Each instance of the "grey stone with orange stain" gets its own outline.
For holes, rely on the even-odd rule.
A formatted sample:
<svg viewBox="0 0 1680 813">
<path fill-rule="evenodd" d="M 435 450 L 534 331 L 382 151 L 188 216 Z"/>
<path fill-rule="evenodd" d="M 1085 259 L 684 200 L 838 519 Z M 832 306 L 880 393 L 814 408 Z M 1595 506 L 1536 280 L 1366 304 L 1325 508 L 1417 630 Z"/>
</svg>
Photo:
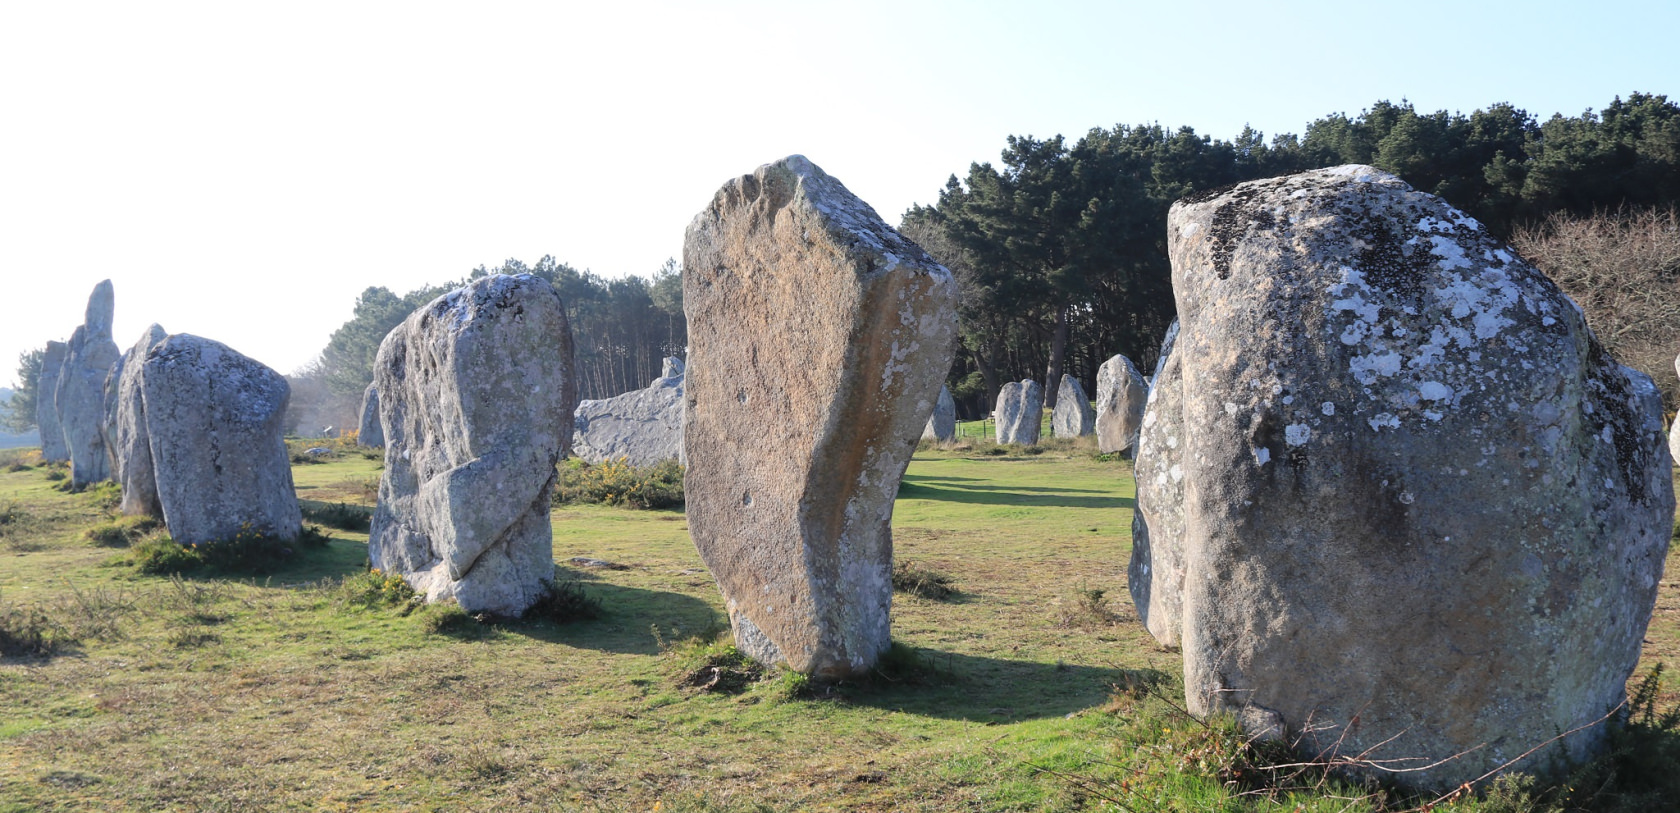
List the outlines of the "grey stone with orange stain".
<svg viewBox="0 0 1680 813">
<path fill-rule="evenodd" d="M 284 376 L 220 343 L 188 334 L 173 334 L 151 348 L 138 366 L 146 438 L 163 519 L 173 540 L 188 545 L 229 540 L 247 529 L 272 536 L 277 544 L 296 538 L 301 530 L 301 518 L 282 432 L 290 388 Z"/>
<path fill-rule="evenodd" d="M 994 414 L 996 443 L 1003 444 L 1036 445 L 1040 440 L 1043 400 L 1043 387 L 1035 380 L 1028 379 L 1018 382 L 1008 382 L 1001 387 Z"/>
<path fill-rule="evenodd" d="M 1566 731 L 1557 753 L 1578 762 L 1603 750 L 1605 726 L 1591 726 L 1621 704 L 1653 608 L 1673 518 L 1674 498 L 1655 385 L 1605 354 L 1574 302 L 1467 215 L 1371 167 L 1346 166 L 1244 184 L 1175 203 L 1167 227 L 1180 334 L 1147 409 L 1164 431 L 1145 426 L 1138 464 L 1140 516 L 1147 516 L 1164 465 L 1183 509 L 1183 523 L 1170 535 L 1149 531 L 1147 593 L 1178 592 L 1187 702 L 1196 715 L 1231 710 L 1254 732 L 1298 737 L 1305 752 L 1409 759 L 1417 772 L 1387 775 L 1407 786 L 1440 789 L 1470 781 Z M 1157 430 L 1177 444 L 1154 443 Z"/>
<path fill-rule="evenodd" d="M 540 598 L 554 573 L 550 500 L 558 463 L 570 446 L 572 414 L 577 399 L 572 337 L 560 297 L 548 283 L 533 275 L 482 277 L 419 308 L 383 339 L 374 368 L 385 448 L 385 467 L 370 531 L 369 553 L 373 567 L 401 576 L 430 602 L 454 600 L 465 611 L 517 617 Z"/>
<path fill-rule="evenodd" d="M 755 659 L 828 679 L 864 674 L 889 646 L 892 551 L 890 523 L 897 488 L 954 354 L 956 285 L 949 271 L 884 223 L 870 207 L 805 158 L 791 156 L 727 183 L 687 229 L 684 254 L 684 298 L 689 327 L 689 366 L 685 392 L 686 500 L 691 537 L 721 586 L 738 647 Z"/>
<path fill-rule="evenodd" d="M 1134 447 L 1139 432 L 1149 389 L 1144 377 L 1131 360 L 1125 356 L 1117 354 L 1106 361 L 1099 368 L 1097 379 L 1095 430 L 1100 453 L 1113 453 L 1122 452 Z"/>
</svg>

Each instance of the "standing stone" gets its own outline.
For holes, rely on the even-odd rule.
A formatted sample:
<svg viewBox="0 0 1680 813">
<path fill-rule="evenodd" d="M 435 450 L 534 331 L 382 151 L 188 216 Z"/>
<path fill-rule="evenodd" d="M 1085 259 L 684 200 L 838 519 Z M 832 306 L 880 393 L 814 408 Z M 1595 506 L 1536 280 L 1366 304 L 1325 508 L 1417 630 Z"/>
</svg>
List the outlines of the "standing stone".
<svg viewBox="0 0 1680 813">
<path fill-rule="evenodd" d="M 1676 465 L 1680 465 L 1680 416 L 1677 416 L 1673 424 L 1670 429 L 1669 442 L 1669 446 L 1672 458 Z M 1677 375 L 1680 375 L 1680 357 L 1677 357 L 1675 364 Z"/>
<path fill-rule="evenodd" d="M 576 399 L 572 338 L 561 299 L 549 284 L 532 274 L 485 276 L 438 298 L 413 313 L 383 340 L 374 368 L 385 447 L 385 464 L 369 541 L 371 564 L 387 573 L 398 574 L 430 601 L 454 600 L 467 612 L 517 617 L 542 595 L 554 572 L 550 502 L 558 462 L 569 447 L 571 415 Z"/>
<path fill-rule="evenodd" d="M 153 464 L 158 500 L 171 537 L 184 545 L 229 540 L 246 526 L 281 540 L 295 539 L 302 529 L 287 451 L 281 436 L 290 387 L 281 374 L 215 341 L 187 334 L 173 334 L 149 350 L 138 370 L 146 434 Z"/>
<path fill-rule="evenodd" d="M 1599 346 L 1578 309 L 1553 283 L 1451 206 L 1371 167 L 1349 166 L 1254 182 L 1175 204 L 1167 225 L 1181 335 L 1148 410 L 1180 423 L 1176 445 L 1143 442 L 1142 455 L 1164 455 L 1181 478 L 1185 521 L 1177 538 L 1151 532 L 1152 552 L 1176 546 L 1182 573 L 1169 573 L 1158 558 L 1147 578 L 1182 591 L 1181 635 L 1188 706 L 1197 715 L 1228 710 L 1253 734 L 1297 738 L 1307 753 L 1407 759 L 1419 771 L 1385 776 L 1412 787 L 1448 788 L 1472 781 L 1561 733 L 1594 723 L 1621 704 L 1654 603 L 1676 505 L 1662 438 L 1660 397 L 1650 378 L 1617 363 Z M 1603 749 L 1604 725 L 1564 737 L 1553 753 L 1578 763 Z M 1546 764 L 1532 759 L 1517 770 L 1543 770 Z M 1152 482 L 1139 474 L 1140 504 Z"/>
<path fill-rule="evenodd" d="M 672 356 L 664 357 L 662 368 L 661 379 L 670 379 L 684 376 L 685 372 L 685 364 L 683 360 L 677 357 Z"/>
<path fill-rule="evenodd" d="M 140 514 L 162 518 L 145 416 L 142 379 L 145 362 L 151 349 L 168 337 L 161 325 L 153 324 L 121 358 L 113 370 L 114 380 L 107 379 L 106 393 L 110 426 L 107 435 L 112 461 L 112 472 L 122 491 L 121 512 L 132 515 Z"/>
<path fill-rule="evenodd" d="M 1102 364 L 1097 375 L 1097 399 L 1095 425 L 1099 451 L 1103 453 L 1123 452 L 1133 447 L 1140 431 L 1148 389 L 1145 378 L 1129 358 L 1117 354 Z"/>
<path fill-rule="evenodd" d="M 948 442 L 954 440 L 956 435 L 955 405 L 954 400 L 947 387 L 942 385 L 931 414 L 924 428 L 921 439 L 939 442 Z"/>
<path fill-rule="evenodd" d="M 1148 393 L 1134 457 L 1134 478 L 1137 485 L 1132 530 L 1132 553 L 1128 570 L 1128 587 L 1141 620 L 1152 635 L 1166 647 L 1180 646 L 1184 565 L 1184 472 L 1178 450 L 1185 437 L 1181 410 L 1155 407 L 1162 393 L 1179 393 L 1182 388 L 1180 360 L 1173 351 L 1179 334 L 1179 322 L 1175 319 L 1165 333 Z"/>
<path fill-rule="evenodd" d="M 56 394 L 63 369 L 68 347 L 64 342 L 48 341 L 37 381 L 37 424 L 42 445 L 43 460 L 49 462 L 69 461 L 69 453 L 64 434 L 58 415 Z"/>
<path fill-rule="evenodd" d="M 1057 404 L 1052 413 L 1051 424 L 1053 438 L 1075 438 L 1093 434 L 1095 427 L 1096 414 L 1085 391 L 1077 379 L 1064 373 L 1059 386 Z"/>
<path fill-rule="evenodd" d="M 114 311 L 114 295 L 110 280 L 105 280 L 96 285 L 88 301 L 84 323 L 75 330 L 69 343 L 56 391 L 56 405 L 71 464 L 72 487 L 80 488 L 92 483 L 110 479 L 110 460 L 105 448 L 104 383 L 121 354 L 111 334 Z"/>
<path fill-rule="evenodd" d="M 872 209 L 803 157 L 792 156 L 727 183 L 687 230 L 684 254 L 684 296 L 694 374 L 686 383 L 687 511 L 691 535 L 724 594 L 737 645 L 752 658 L 828 679 L 864 673 L 888 647 L 892 556 L 890 522 L 896 490 L 954 354 L 956 285 L 948 271 L 882 221 Z"/>
<path fill-rule="evenodd" d="M 581 401 L 575 413 L 572 454 L 590 463 L 622 459 L 632 465 L 643 466 L 681 457 L 684 378 L 680 360 L 674 368 L 670 363 L 677 359 L 667 359 L 666 372 L 677 371 L 676 375 L 656 379 L 647 388 L 631 391 L 608 399 Z"/>
<path fill-rule="evenodd" d="M 996 432 L 996 443 L 1003 444 L 1037 445 L 1040 435 L 1042 418 L 1043 388 L 1037 381 L 1029 379 L 1023 381 L 1006 383 L 1001 388 L 995 411 Z"/>
<path fill-rule="evenodd" d="M 357 438 L 358 445 L 371 448 L 379 448 L 385 445 L 383 430 L 380 418 L 379 392 L 377 383 L 370 383 L 364 392 Z"/>
</svg>

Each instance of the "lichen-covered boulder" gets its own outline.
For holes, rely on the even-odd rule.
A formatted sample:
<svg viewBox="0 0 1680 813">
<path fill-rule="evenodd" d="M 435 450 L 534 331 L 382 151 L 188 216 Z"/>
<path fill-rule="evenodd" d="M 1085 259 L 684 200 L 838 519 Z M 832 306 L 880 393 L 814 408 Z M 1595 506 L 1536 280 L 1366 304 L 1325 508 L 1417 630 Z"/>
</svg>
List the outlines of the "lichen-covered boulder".
<svg viewBox="0 0 1680 813">
<path fill-rule="evenodd" d="M 1083 387 L 1077 379 L 1070 375 L 1064 374 L 1061 379 L 1058 391 L 1057 403 L 1052 412 L 1051 420 L 1052 436 L 1059 438 L 1076 438 L 1092 434 L 1095 430 L 1096 413 Z"/>
<path fill-rule="evenodd" d="M 1117 354 L 1106 361 L 1099 367 L 1097 382 L 1095 429 L 1099 451 L 1103 453 L 1125 452 L 1134 445 L 1141 426 L 1148 390 L 1145 378 L 1129 358 Z"/>
<path fill-rule="evenodd" d="M 939 442 L 947 442 L 955 439 L 956 433 L 955 401 L 946 386 L 942 385 L 932 411 L 922 433 L 921 439 Z"/>
<path fill-rule="evenodd" d="M 1177 574 L 1156 557 L 1146 578 L 1178 592 L 1187 702 L 1196 715 L 1229 709 L 1253 733 L 1296 738 L 1307 753 L 1359 756 L 1418 771 L 1385 775 L 1405 785 L 1446 789 L 1472 780 L 1567 731 L 1556 753 L 1579 761 L 1604 744 L 1605 727 L 1592 725 L 1621 704 L 1656 597 L 1675 508 L 1657 391 L 1649 378 L 1619 364 L 1602 350 L 1577 308 L 1554 284 L 1453 207 L 1371 167 L 1347 166 L 1245 184 L 1174 204 L 1167 233 L 1181 331 L 1147 409 L 1179 427 L 1167 445 L 1144 440 L 1138 475 L 1140 505 L 1164 465 L 1181 487 L 1184 521 L 1176 539 L 1150 529 L 1151 551 L 1178 548 Z"/>
<path fill-rule="evenodd" d="M 41 369 L 37 381 L 37 422 L 42 448 L 43 460 L 49 462 L 69 461 L 69 456 L 56 402 L 56 395 L 68 348 L 65 342 L 48 341 L 43 356 Z"/>
<path fill-rule="evenodd" d="M 104 384 L 121 354 L 111 334 L 114 311 L 114 295 L 111 282 L 106 280 L 96 284 L 87 304 L 84 324 L 76 328 L 68 345 L 57 386 L 55 399 L 60 423 L 71 464 L 72 485 L 78 488 L 111 478 L 110 461 L 105 445 L 105 411 Z"/>
<path fill-rule="evenodd" d="M 137 364 L 146 438 L 152 461 L 158 503 L 171 537 L 185 545 L 229 540 L 247 529 L 272 536 L 275 544 L 298 537 L 302 523 L 283 437 L 284 416 L 290 392 L 284 376 L 218 342 L 187 334 L 174 334 L 148 350 L 143 363 Z M 127 467 L 131 470 L 137 465 L 132 457 Z"/>
<path fill-rule="evenodd" d="M 1001 387 L 994 414 L 996 442 L 1002 444 L 1036 445 L 1040 439 L 1043 401 L 1043 387 L 1035 380 L 1028 379 L 1018 382 L 1008 382 Z"/>
<path fill-rule="evenodd" d="M 580 402 L 574 414 L 575 431 L 572 452 L 576 457 L 591 463 L 623 459 L 632 465 L 643 466 L 681 457 L 682 447 L 682 405 L 684 378 L 680 360 L 674 368 L 667 358 L 666 371 L 676 371 L 676 375 L 656 379 L 646 388 L 632 391 L 610 398 Z"/>
<path fill-rule="evenodd" d="M 357 444 L 364 447 L 379 448 L 385 445 L 383 430 L 380 418 L 378 383 L 370 383 L 365 389 L 361 408 L 357 439 Z"/>
<path fill-rule="evenodd" d="M 1174 353 L 1180 323 L 1175 319 L 1165 333 L 1148 393 L 1134 453 L 1134 479 L 1137 484 L 1132 527 L 1132 551 L 1128 571 L 1128 588 L 1141 620 L 1152 635 L 1165 646 L 1179 647 L 1180 639 L 1184 567 L 1184 469 L 1181 463 L 1180 445 L 1186 441 L 1182 409 L 1155 404 L 1167 392 L 1176 400 L 1182 388 L 1180 359 Z"/>
<path fill-rule="evenodd" d="M 414 312 L 382 341 L 374 368 L 385 447 L 385 463 L 368 548 L 373 567 L 401 576 L 430 601 L 454 600 L 467 611 L 517 617 L 541 596 L 554 574 L 550 501 L 558 462 L 569 447 L 576 394 L 572 338 L 560 297 L 546 281 L 531 275 L 489 275 L 441 296 Z"/>
<path fill-rule="evenodd" d="M 890 522 L 896 490 L 954 355 L 956 286 L 949 272 L 883 222 L 871 208 L 802 156 L 792 156 L 727 183 L 686 231 L 683 278 L 692 374 L 686 378 L 687 514 L 691 536 L 723 592 L 738 646 L 751 657 L 828 679 L 861 674 L 888 648 L 892 557 Z"/>
<path fill-rule="evenodd" d="M 125 514 L 164 517 L 158 495 L 146 421 L 142 382 L 145 362 L 151 349 L 165 340 L 168 334 L 160 325 L 153 324 L 119 360 L 113 371 L 114 379 L 107 382 L 106 393 L 112 415 L 108 436 L 114 478 L 121 487 L 120 510 Z"/>
</svg>

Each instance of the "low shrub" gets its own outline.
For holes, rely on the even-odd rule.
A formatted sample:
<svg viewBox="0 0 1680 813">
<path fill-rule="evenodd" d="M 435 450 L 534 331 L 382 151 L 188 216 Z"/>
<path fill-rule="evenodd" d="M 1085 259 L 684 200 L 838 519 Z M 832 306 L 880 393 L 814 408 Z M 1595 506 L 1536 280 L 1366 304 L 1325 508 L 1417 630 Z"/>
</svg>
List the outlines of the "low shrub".
<svg viewBox="0 0 1680 813">
<path fill-rule="evenodd" d="M 45 473 L 45 479 L 51 482 L 67 481 L 68 476 L 68 472 L 61 468 L 49 468 Z"/>
<path fill-rule="evenodd" d="M 248 523 L 230 539 L 184 545 L 167 536 L 161 536 L 141 541 L 132 546 L 126 561 L 141 572 L 152 575 L 183 574 L 203 568 L 229 573 L 261 575 L 272 572 L 292 560 L 299 548 L 318 548 L 324 546 L 331 538 L 316 526 L 306 525 L 295 540 L 281 539 L 266 531 L 257 529 Z"/>
<path fill-rule="evenodd" d="M 324 504 L 302 507 L 303 519 L 328 527 L 355 532 L 368 532 L 371 526 L 372 508 L 344 503 Z"/>
<path fill-rule="evenodd" d="M 43 657 L 53 655 L 63 647 L 75 642 L 72 637 L 45 612 L 36 607 L 21 607 L 0 603 L 0 655 Z"/>
<path fill-rule="evenodd" d="M 527 620 L 539 619 L 561 623 L 599 618 L 603 612 L 599 600 L 588 595 L 579 581 L 573 580 L 545 581 L 541 595 L 534 604 L 525 611 L 522 617 Z"/>
<path fill-rule="evenodd" d="M 97 524 L 84 531 L 83 538 L 95 545 L 106 547 L 127 547 L 161 526 L 159 520 L 146 514 L 121 517 Z"/>
<path fill-rule="evenodd" d="M 553 499 L 555 504 L 593 503 L 643 509 L 671 508 L 684 504 L 683 469 L 674 459 L 647 466 L 632 466 L 623 458 L 594 465 L 572 457 L 560 465 Z"/>
<path fill-rule="evenodd" d="M 738 694 L 744 692 L 766 677 L 766 667 L 743 654 L 726 636 L 716 636 L 708 640 L 704 635 L 679 642 L 668 649 L 664 655 L 669 659 L 677 686 L 703 692 Z"/>
<path fill-rule="evenodd" d="M 423 599 L 400 575 L 384 573 L 377 569 L 371 569 L 366 572 L 345 577 L 337 588 L 337 599 L 341 606 L 353 607 L 363 609 L 380 609 L 393 608 L 400 609 L 402 615 L 407 615 L 423 603 Z"/>
<path fill-rule="evenodd" d="M 948 575 L 928 568 L 920 567 L 908 560 L 896 564 L 892 572 L 892 583 L 894 591 L 911 594 L 923 598 L 938 601 L 946 600 L 957 594 L 953 581 Z"/>
</svg>

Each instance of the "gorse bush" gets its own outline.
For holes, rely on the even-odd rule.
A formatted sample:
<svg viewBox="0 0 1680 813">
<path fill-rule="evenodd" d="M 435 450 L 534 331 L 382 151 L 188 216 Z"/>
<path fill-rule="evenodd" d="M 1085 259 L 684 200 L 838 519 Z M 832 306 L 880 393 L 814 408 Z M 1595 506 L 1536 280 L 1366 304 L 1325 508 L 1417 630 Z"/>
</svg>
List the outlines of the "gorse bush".
<svg viewBox="0 0 1680 813">
<path fill-rule="evenodd" d="M 623 458 L 594 465 L 572 457 L 561 464 L 554 494 L 554 504 L 593 503 L 643 509 L 664 509 L 684 504 L 683 469 L 674 459 L 647 466 L 632 466 Z"/>
<path fill-rule="evenodd" d="M 146 515 L 136 515 L 120 517 L 97 524 L 84 531 L 83 538 L 94 544 L 106 547 L 126 547 L 141 539 L 159 527 L 161 522 L 156 518 Z"/>
<path fill-rule="evenodd" d="M 603 612 L 599 600 L 588 595 L 577 580 L 544 581 L 542 595 L 524 613 L 522 617 L 527 620 L 545 620 L 561 623 L 599 618 Z"/>
<path fill-rule="evenodd" d="M 938 601 L 949 599 L 958 592 L 954 586 L 952 578 L 946 574 L 927 568 L 919 566 L 909 561 L 903 561 L 895 564 L 891 577 L 894 590 L 927 599 Z"/>
<path fill-rule="evenodd" d="M 42 610 L 32 607 L 20 607 L 0 602 L 0 656 L 50 656 L 64 646 L 75 642 L 72 638 Z"/>
<path fill-rule="evenodd" d="M 385 573 L 377 569 L 371 569 L 366 572 L 345 577 L 337 589 L 337 597 L 340 605 L 362 609 L 400 609 L 405 616 L 423 603 L 423 599 L 400 575 Z"/>
</svg>

